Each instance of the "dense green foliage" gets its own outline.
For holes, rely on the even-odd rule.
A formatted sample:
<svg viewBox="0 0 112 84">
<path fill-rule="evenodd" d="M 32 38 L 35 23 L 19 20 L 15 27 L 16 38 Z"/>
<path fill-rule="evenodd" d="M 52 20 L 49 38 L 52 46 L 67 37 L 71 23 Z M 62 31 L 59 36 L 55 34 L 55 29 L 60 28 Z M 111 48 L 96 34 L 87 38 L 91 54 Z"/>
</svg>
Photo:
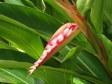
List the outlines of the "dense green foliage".
<svg viewBox="0 0 112 84">
<path fill-rule="evenodd" d="M 43 65 L 40 67 L 30 76 L 28 74 L 29 67 L 39 58 L 48 40 L 52 35 L 59 27 L 65 23 L 69 22 L 73 22 L 72 18 L 66 13 L 62 7 L 55 3 L 55 0 L 0 0 L 0 81 L 1 83 L 24 84 L 112 84 L 111 75 L 112 77 L 111 71 L 112 73 L 112 37 L 112 0 L 72 0 L 77 3 L 76 4 L 76 5 L 82 16 L 84 16 L 86 20 L 90 26 L 92 32 L 97 39 L 99 39 L 104 46 L 102 48 L 105 50 L 106 54 L 108 60 L 107 61 L 106 68 L 97 57 L 97 53 L 93 47 L 93 46 L 87 39 L 83 33 L 81 33 L 76 37 L 67 45 L 66 45 L 60 50 L 49 60 Z"/>
</svg>

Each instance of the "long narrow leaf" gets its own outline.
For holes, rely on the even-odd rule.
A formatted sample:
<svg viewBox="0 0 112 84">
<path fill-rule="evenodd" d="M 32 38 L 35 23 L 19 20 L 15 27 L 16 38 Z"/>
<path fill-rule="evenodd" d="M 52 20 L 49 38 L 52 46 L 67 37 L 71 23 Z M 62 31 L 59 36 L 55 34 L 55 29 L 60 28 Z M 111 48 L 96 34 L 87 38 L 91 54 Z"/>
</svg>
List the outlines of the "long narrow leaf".
<svg viewBox="0 0 112 84">
<path fill-rule="evenodd" d="M 0 25 L 1 23 L 0 28 L 0 36 L 13 43 L 19 46 L 17 47 L 21 49 L 26 53 L 27 53 L 34 58 L 38 58 L 36 57 L 40 56 L 41 53 L 43 49 L 43 46 L 39 36 L 37 35 L 35 31 L 34 31 L 28 27 L 14 20 L 9 18 L 2 15 L 0 15 Z"/>
<path fill-rule="evenodd" d="M 54 33 L 61 24 L 62 26 L 62 22 L 59 20 L 58 20 L 54 17 L 50 16 L 45 13 L 42 12 L 38 9 L 26 7 L 17 5 L 4 3 L 0 3 L 0 14 L 7 16 L 16 20 L 22 23 L 23 24 L 24 24 L 36 30 L 40 36 L 41 36 L 46 39 L 48 39 L 50 35 Z"/>
</svg>

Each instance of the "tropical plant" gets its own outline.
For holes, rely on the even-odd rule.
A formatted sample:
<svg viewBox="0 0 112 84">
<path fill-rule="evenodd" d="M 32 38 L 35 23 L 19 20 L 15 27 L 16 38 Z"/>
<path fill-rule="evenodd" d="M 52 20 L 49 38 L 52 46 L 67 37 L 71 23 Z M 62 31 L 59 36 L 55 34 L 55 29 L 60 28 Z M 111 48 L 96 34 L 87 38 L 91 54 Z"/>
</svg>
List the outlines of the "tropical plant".
<svg viewBox="0 0 112 84">
<path fill-rule="evenodd" d="M 0 0 L 0 80 L 1 84 L 7 83 L 16 84 L 112 84 L 112 73 L 111 75 L 112 69 L 112 40 L 111 42 L 112 34 L 112 9 L 111 4 L 112 6 L 112 0 Z M 43 55 L 46 51 L 47 55 Z M 45 46 L 45 51 L 44 49 Z"/>
</svg>

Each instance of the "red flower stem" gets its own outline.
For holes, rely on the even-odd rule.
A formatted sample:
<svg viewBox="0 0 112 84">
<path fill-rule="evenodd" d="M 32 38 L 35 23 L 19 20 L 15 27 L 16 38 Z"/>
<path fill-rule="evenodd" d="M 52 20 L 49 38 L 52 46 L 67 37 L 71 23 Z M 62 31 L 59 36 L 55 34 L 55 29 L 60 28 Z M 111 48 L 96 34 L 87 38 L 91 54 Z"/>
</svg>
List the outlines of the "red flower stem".
<svg viewBox="0 0 112 84">
<path fill-rule="evenodd" d="M 92 44 L 94 49 L 95 49 L 97 54 L 99 55 L 97 56 L 101 62 L 105 65 L 107 64 L 107 56 L 106 51 L 102 49 L 102 45 L 104 49 L 104 46 L 102 42 L 97 38 L 95 36 L 92 32 L 89 25 L 88 24 L 84 18 L 84 17 L 81 16 L 75 5 L 71 4 L 68 2 L 66 1 L 68 0 L 63 0 L 65 1 L 60 1 L 62 5 L 58 4 L 64 9 L 65 9 L 65 10 L 72 19 L 80 26 L 81 32 L 83 32 L 86 37 L 87 37 L 88 41 Z"/>
</svg>

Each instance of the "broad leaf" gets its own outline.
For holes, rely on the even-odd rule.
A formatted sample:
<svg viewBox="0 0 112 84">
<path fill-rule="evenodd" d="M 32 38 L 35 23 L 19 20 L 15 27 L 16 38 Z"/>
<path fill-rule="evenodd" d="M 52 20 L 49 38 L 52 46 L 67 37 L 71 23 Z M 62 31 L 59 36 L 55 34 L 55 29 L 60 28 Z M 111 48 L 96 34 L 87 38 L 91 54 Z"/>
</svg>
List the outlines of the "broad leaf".
<svg viewBox="0 0 112 84">
<path fill-rule="evenodd" d="M 77 60 L 88 70 L 91 74 L 101 80 L 103 80 L 107 82 L 111 81 L 110 80 L 109 76 L 103 65 L 101 63 L 96 57 L 89 53 L 85 52 L 81 52 L 79 55 L 78 57 L 77 55 Z"/>
<path fill-rule="evenodd" d="M 43 37 L 43 38 L 48 39 L 50 35 L 54 33 L 57 29 L 58 28 L 63 24 L 58 20 L 55 20 L 57 19 L 53 17 L 41 12 L 40 10 L 32 8 L 21 6 L 14 5 L 5 3 L 0 3 L 0 14 L 2 14 L 9 17 L 14 19 L 22 23 L 23 24 L 24 24 L 36 30 L 37 30 L 38 34 Z"/>
<path fill-rule="evenodd" d="M 67 70 L 63 69 L 59 69 L 50 67 L 42 67 L 38 69 L 33 75 L 35 78 L 39 78 L 45 81 L 45 84 L 74 84 L 73 81 L 74 81 L 74 77 L 77 77 L 85 80 L 90 81 L 94 83 L 101 84 L 105 84 L 105 82 L 103 83 L 102 81 L 98 80 L 97 80 L 93 77 L 87 76 L 86 74 L 86 76 L 76 73 L 78 72 L 74 72 Z"/>
<path fill-rule="evenodd" d="M 70 57 L 72 58 L 68 60 L 61 64 L 60 63 L 61 67 L 61 68 L 65 68 L 65 69 L 77 72 L 82 74 L 95 76 L 97 79 L 103 80 L 107 82 L 111 80 L 110 79 L 109 77 L 110 77 L 104 67 L 98 59 L 93 55 L 89 53 L 82 51 L 84 52 L 82 52 L 78 54 L 78 52 L 74 54 L 74 57 Z"/>
<path fill-rule="evenodd" d="M 74 77 L 77 77 L 91 82 L 101 84 L 105 84 L 105 81 L 103 81 L 103 82 L 99 80 L 92 76 L 88 75 L 85 76 L 80 74 L 76 72 L 71 71 L 66 69 L 60 69 L 49 67 L 42 66 L 44 67 L 40 67 L 34 74 L 33 72 L 33 76 L 35 79 L 39 79 L 41 80 L 46 84 L 58 84 L 56 83 L 63 84 L 61 83 L 66 84 L 72 84 L 74 80 Z M 1 71 L 2 77 L 3 75 L 2 79 L 9 81 L 11 81 L 6 78 L 9 77 L 7 78 L 12 77 L 13 81 L 14 79 L 15 81 L 12 82 L 21 82 L 21 80 L 18 81 L 17 77 L 16 79 L 15 78 L 15 74 L 18 78 L 18 76 L 21 77 L 20 75 L 22 74 L 25 76 L 21 76 L 23 77 L 21 78 L 26 80 L 26 77 L 28 77 L 28 74 L 26 70 L 25 69 L 23 74 L 22 72 L 17 70 L 17 68 L 29 69 L 27 68 L 32 65 L 28 63 L 16 62 L 12 61 L 8 61 L 7 60 L 8 64 L 6 62 L 1 60 L 0 62 L 0 66 L 4 68 L 4 69 L 1 70 L 3 70 L 6 68 L 12 68 L 14 69 L 9 69 L 9 73 L 10 73 L 10 70 L 12 74 L 8 74 L 7 73 L 6 69 L 4 72 L 6 73 L 4 74 L 2 74 L 3 72 Z M 4 63 L 5 62 L 5 65 L 1 65 L 1 63 Z M 26 75 L 24 74 L 25 72 L 26 74 Z M 15 72 L 16 70 L 16 74 Z M 18 74 L 19 72 L 19 76 Z"/>
<path fill-rule="evenodd" d="M 19 47 L 16 48 L 19 48 L 23 50 L 24 52 L 28 54 L 34 58 L 38 58 L 36 57 L 40 56 L 41 53 L 43 49 L 43 46 L 39 36 L 38 37 L 37 33 L 28 27 L 14 20 L 4 16 L 0 15 L 0 25 L 1 23 L 0 28 L 0 36 L 4 38 L 13 44 L 15 44 Z"/>
<path fill-rule="evenodd" d="M 30 76 L 28 77 L 27 73 L 23 70 L 18 70 L 10 69 L 6 69 L 0 68 L 0 81 L 3 82 L 14 83 L 15 84 L 15 83 L 18 84 L 35 84 L 34 79 L 31 77 Z M 4 80 L 5 81 L 3 81 L 3 80 Z"/>
<path fill-rule="evenodd" d="M 56 2 L 56 0 L 44 0 L 46 4 L 46 12 L 51 15 L 55 17 L 59 20 L 63 22 L 65 22 L 63 23 L 70 21 L 68 22 L 72 21 L 72 20 L 64 10 L 64 9 L 59 6 Z"/>
<path fill-rule="evenodd" d="M 5 61 L 11 60 L 9 61 L 13 60 L 12 61 L 24 62 L 28 62 L 33 63 L 35 60 L 26 54 L 24 53 L 19 52 L 14 50 L 6 49 L 0 49 L 0 60 L 7 60 Z M 5 64 L 4 63 L 4 65 L 5 65 Z"/>
</svg>

